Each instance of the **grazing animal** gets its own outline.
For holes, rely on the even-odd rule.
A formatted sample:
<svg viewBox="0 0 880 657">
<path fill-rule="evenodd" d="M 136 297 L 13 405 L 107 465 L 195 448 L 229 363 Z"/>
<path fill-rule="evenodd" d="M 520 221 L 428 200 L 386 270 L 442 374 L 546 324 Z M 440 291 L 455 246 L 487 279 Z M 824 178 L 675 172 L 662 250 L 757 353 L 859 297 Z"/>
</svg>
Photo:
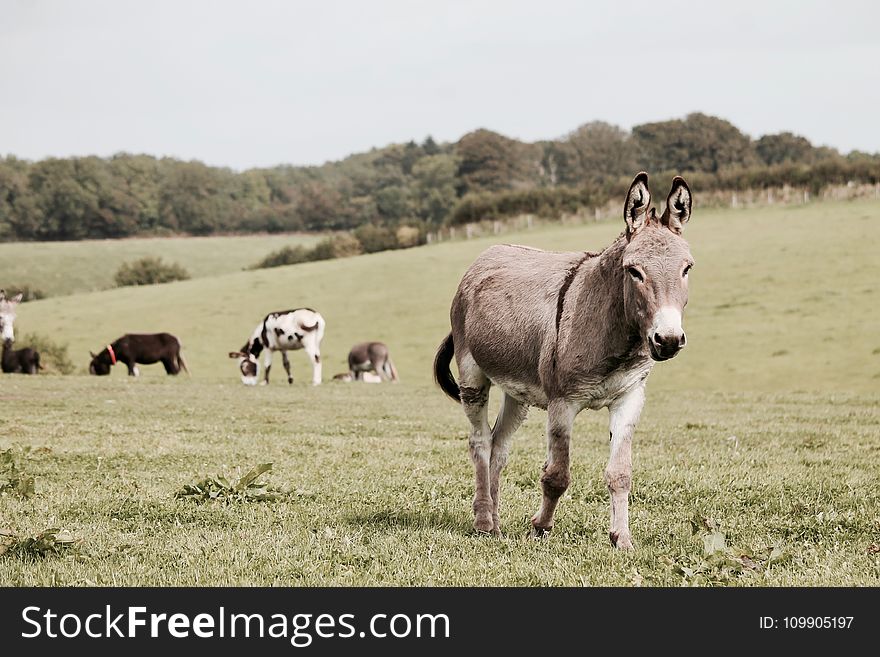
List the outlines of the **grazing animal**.
<svg viewBox="0 0 880 657">
<path fill-rule="evenodd" d="M 397 382 L 399 379 L 397 371 L 391 359 L 387 346 L 381 342 L 366 342 L 354 345 L 349 352 L 348 359 L 350 374 L 354 380 L 359 380 L 367 373 L 375 373 L 383 381 L 390 381 Z"/>
<path fill-rule="evenodd" d="M 119 362 L 127 366 L 129 376 L 139 376 L 138 364 L 153 364 L 160 361 L 164 365 L 166 373 L 170 375 L 176 375 L 182 370 L 190 374 L 182 353 L 182 345 L 177 337 L 168 333 L 157 333 L 155 334 L 126 334 L 110 344 L 97 354 L 90 352 L 92 359 L 88 370 L 94 375 L 109 375 L 112 366 Z"/>
<path fill-rule="evenodd" d="M 631 448 L 634 429 L 645 401 L 645 381 L 655 362 L 671 359 L 685 346 L 686 338 L 681 322 L 688 295 L 688 275 L 694 260 L 681 233 L 692 212 L 691 192 L 683 179 L 675 176 L 662 217 L 651 207 L 647 173 L 641 172 L 633 180 L 624 203 L 625 231 L 601 253 L 560 253 L 510 245 L 492 247 L 479 256 L 462 278 L 451 307 L 451 332 L 441 344 L 434 365 L 436 381 L 449 396 L 460 402 L 472 428 L 468 447 L 475 469 L 474 526 L 478 531 L 499 533 L 499 476 L 508 459 L 511 437 L 524 419 L 529 405 L 547 410 L 547 456 L 541 479 L 543 502 L 531 521 L 535 535 L 543 536 L 551 530 L 558 501 L 570 484 L 569 447 L 573 422 L 580 410 L 610 409 L 610 459 L 603 475 L 611 497 L 610 540 L 619 549 L 633 548 L 628 519 L 628 503 L 631 486 Z M 505 393 L 495 425 L 490 428 L 487 417 L 488 392 L 493 382 Z M 453 378 L 449 366 L 454 354 L 459 372 L 459 382 Z"/>
<path fill-rule="evenodd" d="M 13 340 L 7 339 L 3 341 L 2 354 L 2 360 L 0 360 L 0 368 L 5 373 L 21 373 L 25 374 L 36 375 L 40 369 L 43 369 L 40 363 L 40 357 L 38 352 L 31 348 L 25 348 L 17 350 L 12 349 Z"/>
<path fill-rule="evenodd" d="M 4 290 L 0 290 L 0 340 L 7 341 L 14 341 L 14 329 L 13 325 L 16 317 L 16 308 L 24 296 L 20 293 L 11 298 L 7 298 Z"/>
<path fill-rule="evenodd" d="M 367 383 L 382 383 L 382 378 L 378 375 L 369 371 L 364 371 L 360 379 L 353 378 L 351 372 L 340 373 L 333 376 L 333 380 L 345 382 L 360 381 Z"/>
<path fill-rule="evenodd" d="M 263 384 L 268 385 L 273 353 L 280 350 L 289 385 L 293 382 L 287 351 L 303 349 L 307 355 L 313 368 L 312 384 L 319 385 L 322 381 L 322 367 L 320 355 L 320 344 L 323 338 L 325 329 L 325 320 L 318 312 L 309 308 L 300 308 L 292 310 L 270 313 L 258 324 L 247 343 L 239 351 L 229 352 L 229 358 L 238 359 L 242 382 L 246 385 L 255 385 L 258 381 L 259 364 L 258 357 L 263 352 L 264 376 Z"/>
</svg>

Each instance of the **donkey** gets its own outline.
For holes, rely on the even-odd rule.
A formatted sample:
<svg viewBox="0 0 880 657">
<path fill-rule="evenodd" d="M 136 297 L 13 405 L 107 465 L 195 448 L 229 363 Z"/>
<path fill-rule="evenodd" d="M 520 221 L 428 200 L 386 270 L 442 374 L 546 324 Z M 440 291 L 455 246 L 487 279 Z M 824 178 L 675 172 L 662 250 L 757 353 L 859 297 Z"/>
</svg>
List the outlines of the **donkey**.
<svg viewBox="0 0 880 657">
<path fill-rule="evenodd" d="M 0 340 L 7 341 L 14 341 L 14 330 L 13 326 L 16 315 L 16 308 L 24 296 L 20 293 L 11 298 L 7 298 L 5 290 L 0 290 Z"/>
<path fill-rule="evenodd" d="M 357 344 L 350 350 L 348 357 L 349 370 L 353 380 L 361 380 L 366 373 L 374 373 L 378 376 L 380 381 L 390 381 L 397 382 L 399 379 L 397 371 L 391 359 L 387 346 L 381 342 L 366 342 Z"/>
<path fill-rule="evenodd" d="M 268 385 L 273 353 L 280 350 L 289 385 L 293 382 L 287 351 L 303 349 L 308 356 L 313 368 L 312 385 L 320 385 L 322 381 L 322 366 L 320 356 L 320 346 L 325 330 L 325 319 L 316 311 L 309 308 L 300 308 L 292 310 L 270 313 L 258 324 L 247 343 L 238 351 L 229 352 L 229 358 L 238 359 L 242 382 L 246 385 L 255 385 L 258 381 L 258 356 L 263 352 L 264 370 L 264 385 Z"/>
<path fill-rule="evenodd" d="M 489 247 L 471 266 L 461 281 L 451 307 L 452 330 L 439 347 L 434 366 L 436 380 L 447 395 L 460 402 L 472 428 L 468 447 L 475 469 L 474 526 L 477 531 L 499 534 L 499 479 L 508 457 L 512 437 L 532 405 L 547 410 L 547 456 L 541 479 L 544 500 L 531 521 L 536 537 L 550 533 L 557 503 L 570 484 L 569 446 L 574 418 L 582 409 L 610 409 L 610 459 L 603 475 L 611 497 L 610 540 L 619 549 L 633 549 L 628 519 L 632 437 L 645 400 L 645 383 L 654 363 L 672 358 L 687 344 L 681 317 L 688 298 L 688 274 L 694 262 L 681 230 L 691 216 L 691 192 L 682 177 L 674 177 L 662 217 L 651 207 L 647 173 L 641 172 L 634 178 L 624 202 L 625 231 L 602 252 L 558 253 L 511 245 Z M 495 425 L 490 429 L 487 417 L 488 391 L 493 382 L 505 393 Z M 459 372 L 459 383 L 453 378 L 449 366 L 454 354 Z"/>
<path fill-rule="evenodd" d="M 0 369 L 5 373 L 21 373 L 25 374 L 36 375 L 40 369 L 44 369 L 40 363 L 40 357 L 38 352 L 31 348 L 25 348 L 17 350 L 12 349 L 13 340 L 3 340 L 2 355 L 0 359 Z"/>
<path fill-rule="evenodd" d="M 188 368 L 182 353 L 182 345 L 177 337 L 168 333 L 159 333 L 155 334 L 126 334 L 110 344 L 97 354 L 90 352 L 92 359 L 88 370 L 94 375 L 108 375 L 112 366 L 119 362 L 127 366 L 129 376 L 138 377 L 140 372 L 136 364 L 147 364 L 162 363 L 168 375 L 176 375 L 182 370 L 189 374 Z"/>
</svg>

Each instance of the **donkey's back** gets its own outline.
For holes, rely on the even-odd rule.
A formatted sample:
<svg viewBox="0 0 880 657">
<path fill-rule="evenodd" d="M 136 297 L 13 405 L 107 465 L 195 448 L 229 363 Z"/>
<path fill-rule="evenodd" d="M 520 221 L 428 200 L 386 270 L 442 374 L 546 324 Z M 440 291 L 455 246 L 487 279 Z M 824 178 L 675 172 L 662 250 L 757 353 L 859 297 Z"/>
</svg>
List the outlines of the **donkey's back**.
<svg viewBox="0 0 880 657">
<path fill-rule="evenodd" d="M 459 368 L 471 357 L 488 376 L 500 385 L 505 383 L 532 398 L 540 387 L 540 363 L 548 340 L 554 339 L 559 292 L 570 274 L 585 257 L 585 253 L 552 252 L 516 245 L 496 245 L 484 251 L 464 274 L 452 303 L 451 313 L 452 335 Z M 530 402 L 543 407 L 542 394 Z"/>
</svg>

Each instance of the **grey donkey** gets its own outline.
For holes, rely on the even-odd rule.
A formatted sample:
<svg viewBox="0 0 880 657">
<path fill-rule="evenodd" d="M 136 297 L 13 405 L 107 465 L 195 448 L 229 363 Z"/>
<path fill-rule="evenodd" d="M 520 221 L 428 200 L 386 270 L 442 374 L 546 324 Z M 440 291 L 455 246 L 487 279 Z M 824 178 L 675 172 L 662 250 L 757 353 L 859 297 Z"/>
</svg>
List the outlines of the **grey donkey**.
<svg viewBox="0 0 880 657">
<path fill-rule="evenodd" d="M 687 344 L 681 318 L 688 299 L 688 275 L 694 261 L 681 231 L 691 216 L 692 198 L 687 183 L 675 176 L 662 216 L 652 207 L 646 172 L 636 175 L 624 200 L 625 231 L 602 252 L 559 253 L 512 245 L 496 245 L 484 251 L 464 274 L 451 305 L 451 332 L 439 346 L 434 366 L 436 380 L 449 397 L 460 402 L 472 428 L 468 445 L 475 470 L 474 526 L 477 531 L 499 534 L 499 477 L 508 459 L 512 437 L 532 405 L 547 410 L 547 456 L 541 479 L 544 500 L 531 521 L 535 535 L 543 536 L 550 532 L 557 503 L 570 484 L 569 452 L 573 421 L 580 410 L 610 409 L 610 459 L 603 475 L 611 497 L 610 540 L 619 549 L 633 548 L 628 516 L 632 466 L 631 454 L 633 433 L 645 401 L 645 382 L 654 364 L 674 357 Z M 488 423 L 487 404 L 490 385 L 498 385 L 505 394 L 493 428 Z M 458 383 L 453 377 L 449 366 L 454 355 L 459 373 Z"/>
</svg>

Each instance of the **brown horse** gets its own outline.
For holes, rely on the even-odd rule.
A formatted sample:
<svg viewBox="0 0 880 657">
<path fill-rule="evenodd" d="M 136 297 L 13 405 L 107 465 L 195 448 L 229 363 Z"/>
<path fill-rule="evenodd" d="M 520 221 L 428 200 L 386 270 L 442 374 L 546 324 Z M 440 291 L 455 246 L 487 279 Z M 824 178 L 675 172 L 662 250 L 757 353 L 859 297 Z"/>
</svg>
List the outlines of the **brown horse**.
<svg viewBox="0 0 880 657">
<path fill-rule="evenodd" d="M 645 400 L 645 381 L 655 362 L 673 358 L 687 342 L 681 323 L 688 295 L 688 273 L 694 261 L 681 232 L 691 213 L 691 192 L 682 177 L 674 178 L 662 217 L 651 207 L 647 173 L 636 175 L 624 203 L 625 231 L 602 253 L 557 253 L 510 245 L 490 247 L 471 266 L 462 279 L 451 307 L 452 331 L 441 344 L 435 362 L 435 377 L 445 392 L 461 404 L 472 428 L 469 445 L 475 469 L 474 525 L 477 530 L 499 534 L 499 478 L 508 458 L 511 439 L 531 405 L 546 409 L 548 449 L 542 476 L 543 502 L 532 519 L 533 531 L 540 536 L 550 532 L 558 500 L 570 484 L 569 446 L 574 418 L 582 409 L 610 409 L 611 454 L 604 476 L 611 496 L 611 542 L 619 548 L 633 548 L 627 515 L 631 482 L 631 449 L 633 433 Z M 488 392 L 494 382 L 505 394 L 494 427 L 489 426 L 487 415 Z M 453 379 L 449 366 L 454 353 L 459 371 L 459 384 Z"/>
</svg>

